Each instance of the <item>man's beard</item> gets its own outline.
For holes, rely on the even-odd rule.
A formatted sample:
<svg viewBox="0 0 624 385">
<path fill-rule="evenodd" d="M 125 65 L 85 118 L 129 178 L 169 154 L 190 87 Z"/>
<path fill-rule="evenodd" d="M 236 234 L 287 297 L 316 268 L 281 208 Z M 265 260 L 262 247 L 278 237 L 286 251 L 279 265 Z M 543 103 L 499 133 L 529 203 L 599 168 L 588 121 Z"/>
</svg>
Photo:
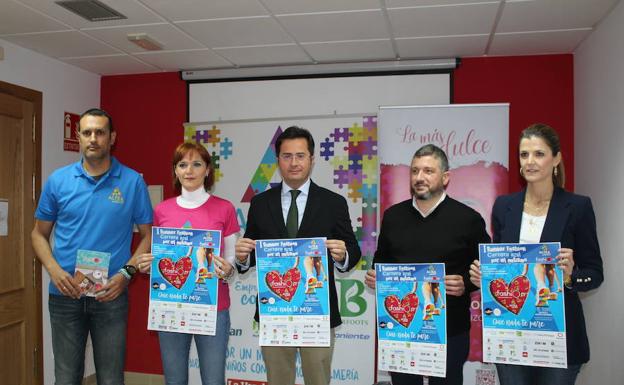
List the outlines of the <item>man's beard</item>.
<svg viewBox="0 0 624 385">
<path fill-rule="evenodd" d="M 430 189 L 423 193 L 417 193 L 413 186 L 412 188 L 411 186 L 411 192 L 413 197 L 414 197 L 418 200 L 427 200 L 431 199 L 434 195 L 436 195 L 444 190 L 442 189 L 432 190 Z"/>
</svg>

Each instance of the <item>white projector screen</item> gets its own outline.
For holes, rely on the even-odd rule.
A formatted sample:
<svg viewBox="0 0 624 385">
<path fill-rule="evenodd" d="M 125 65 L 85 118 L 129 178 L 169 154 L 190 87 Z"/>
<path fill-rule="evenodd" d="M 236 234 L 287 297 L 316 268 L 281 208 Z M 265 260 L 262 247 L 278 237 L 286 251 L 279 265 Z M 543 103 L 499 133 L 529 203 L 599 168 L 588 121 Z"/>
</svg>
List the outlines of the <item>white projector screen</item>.
<svg viewBox="0 0 624 385">
<path fill-rule="evenodd" d="M 451 77 L 449 73 L 441 74 L 423 74 L 297 79 L 210 83 L 189 83 L 189 123 L 241 120 L 272 119 L 276 118 L 354 114 L 363 114 L 376 115 L 379 106 L 441 104 L 450 104 Z"/>
</svg>

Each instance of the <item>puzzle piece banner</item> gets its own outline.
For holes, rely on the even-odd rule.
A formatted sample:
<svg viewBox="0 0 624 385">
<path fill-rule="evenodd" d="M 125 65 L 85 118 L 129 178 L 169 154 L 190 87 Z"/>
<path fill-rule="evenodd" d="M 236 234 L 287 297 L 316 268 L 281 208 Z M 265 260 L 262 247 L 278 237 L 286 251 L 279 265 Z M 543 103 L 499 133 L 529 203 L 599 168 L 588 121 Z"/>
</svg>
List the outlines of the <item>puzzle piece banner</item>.
<svg viewBox="0 0 624 385">
<path fill-rule="evenodd" d="M 260 240 L 256 242 L 256 251 L 258 278 L 260 329 L 259 334 L 261 346 L 330 346 L 330 329 L 327 250 L 325 246 L 325 238 L 300 238 L 302 239 Z"/>
<path fill-rule="evenodd" d="M 428 376 L 445 377 L 447 344 L 446 333 L 446 292 L 444 282 L 445 269 L 443 263 L 434 264 L 376 264 L 377 331 L 378 335 L 378 369 L 383 370 Z"/>
<path fill-rule="evenodd" d="M 315 140 L 315 158 L 311 177 L 314 182 L 343 196 L 347 200 L 353 228 L 363 253 L 362 260 L 354 271 L 344 274 L 335 271 L 338 298 L 343 324 L 335 329 L 336 335 L 331 385 L 374 383 L 374 370 L 371 365 L 374 361 L 374 297 L 371 291 L 365 289 L 363 282 L 364 273 L 370 266 L 376 248 L 378 188 L 377 116 L 348 116 L 332 115 L 325 118 L 317 118 L 290 120 L 269 120 L 226 122 L 199 124 L 187 123 L 184 130 L 185 140 L 202 143 L 213 156 L 218 167 L 214 173 L 218 177 L 213 190 L 214 194 L 229 200 L 236 206 L 239 223 L 244 232 L 249 204 L 254 196 L 281 182 L 274 146 L 277 136 L 289 126 L 296 125 L 309 129 Z M 233 380 L 266 381 L 266 372 L 258 344 L 258 325 L 253 322 L 257 290 L 256 271 L 251 271 L 233 281 L 230 286 L 231 306 L 231 331 L 226 366 L 226 377 Z M 200 379 L 192 349 L 190 378 Z M 297 384 L 303 383 L 301 367 L 297 364 Z M 359 355 L 352 355 L 355 348 Z"/>
<path fill-rule="evenodd" d="M 562 368 L 567 368 L 566 338 L 563 273 L 556 264 L 561 243 L 540 243 L 538 244 L 480 244 L 479 249 L 481 266 L 483 337 L 484 362 Z"/>
<path fill-rule="evenodd" d="M 221 231 L 174 228 L 152 227 L 152 253 L 154 257 L 149 278 L 151 283 L 148 317 L 148 329 L 151 330 L 208 335 L 216 335 L 216 326 L 218 289 L 219 279 L 214 270 L 214 256 L 220 256 Z"/>
<path fill-rule="evenodd" d="M 488 104 L 468 105 L 455 104 L 446 105 L 381 107 L 378 114 L 379 132 L 378 140 L 380 171 L 380 217 L 392 205 L 411 198 L 410 177 L 410 165 L 414 154 L 421 146 L 431 143 L 443 149 L 449 158 L 450 174 L 450 182 L 446 191 L 449 196 L 466 204 L 479 212 L 486 222 L 486 229 L 490 233 L 491 208 L 497 196 L 508 192 L 509 104 Z M 468 359 L 472 361 L 482 361 L 480 332 L 481 323 L 478 317 L 473 317 L 471 328 L 471 347 Z"/>
</svg>

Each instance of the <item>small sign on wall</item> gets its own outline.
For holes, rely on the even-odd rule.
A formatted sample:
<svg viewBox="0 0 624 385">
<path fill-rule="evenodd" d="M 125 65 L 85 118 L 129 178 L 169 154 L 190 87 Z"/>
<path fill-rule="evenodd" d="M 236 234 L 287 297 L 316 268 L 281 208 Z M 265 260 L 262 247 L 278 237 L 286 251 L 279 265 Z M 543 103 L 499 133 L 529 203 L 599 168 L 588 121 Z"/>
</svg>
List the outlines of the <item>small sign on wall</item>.
<svg viewBox="0 0 624 385">
<path fill-rule="evenodd" d="M 8 214 L 9 210 L 8 205 L 8 201 L 9 200 L 0 198 L 0 236 L 8 236 Z"/>
<path fill-rule="evenodd" d="M 64 112 L 64 119 L 63 142 L 63 151 L 79 152 L 79 142 L 77 136 L 77 132 L 79 128 L 80 115 L 68 112 Z"/>
</svg>

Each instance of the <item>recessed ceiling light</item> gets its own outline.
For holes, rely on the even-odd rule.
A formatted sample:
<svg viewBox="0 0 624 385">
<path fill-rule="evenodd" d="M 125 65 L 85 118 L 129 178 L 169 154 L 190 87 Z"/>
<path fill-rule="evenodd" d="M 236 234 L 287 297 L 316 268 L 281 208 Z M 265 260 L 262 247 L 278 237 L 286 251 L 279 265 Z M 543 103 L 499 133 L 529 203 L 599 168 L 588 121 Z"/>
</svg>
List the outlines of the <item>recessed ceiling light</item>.
<svg viewBox="0 0 624 385">
<path fill-rule="evenodd" d="M 127 36 L 128 40 L 142 48 L 149 51 L 153 51 L 162 50 L 162 45 L 150 37 L 145 33 L 137 33 L 135 34 L 128 34 Z"/>
</svg>

